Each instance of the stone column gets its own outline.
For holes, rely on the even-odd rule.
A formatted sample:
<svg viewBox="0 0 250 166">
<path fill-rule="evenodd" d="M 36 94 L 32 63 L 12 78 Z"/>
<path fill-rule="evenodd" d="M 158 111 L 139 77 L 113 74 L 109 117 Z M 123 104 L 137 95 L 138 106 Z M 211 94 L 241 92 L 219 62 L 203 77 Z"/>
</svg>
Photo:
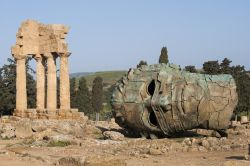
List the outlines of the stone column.
<svg viewBox="0 0 250 166">
<path fill-rule="evenodd" d="M 26 82 L 26 68 L 25 61 L 26 63 L 26 58 L 21 58 L 23 59 L 16 59 L 16 112 L 17 116 L 23 116 L 24 111 L 27 110 L 27 99 Z"/>
<path fill-rule="evenodd" d="M 56 71 L 56 58 L 55 56 L 51 54 L 48 54 L 46 55 L 47 59 L 47 108 L 49 112 L 56 112 L 57 104 L 57 95 L 56 90 L 57 92 L 56 86 L 57 82 Z"/>
<path fill-rule="evenodd" d="M 35 56 L 36 62 L 36 93 L 36 104 L 37 110 L 38 110 L 43 112 L 45 107 L 45 65 L 44 67 L 45 63 L 44 59 L 41 55 L 37 55 Z"/>
<path fill-rule="evenodd" d="M 69 73 L 68 62 L 68 58 L 70 54 L 71 53 L 66 53 L 64 54 L 60 54 L 60 109 L 65 110 L 70 110 L 70 86 Z"/>
</svg>

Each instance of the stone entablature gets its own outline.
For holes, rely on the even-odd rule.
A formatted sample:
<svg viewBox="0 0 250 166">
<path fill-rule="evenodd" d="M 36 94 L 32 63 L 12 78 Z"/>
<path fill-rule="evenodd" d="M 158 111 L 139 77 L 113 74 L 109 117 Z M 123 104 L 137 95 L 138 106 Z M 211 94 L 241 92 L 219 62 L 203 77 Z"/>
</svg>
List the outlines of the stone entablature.
<svg viewBox="0 0 250 166">
<path fill-rule="evenodd" d="M 16 70 L 16 108 L 14 112 L 14 116 L 36 118 L 72 118 L 77 117 L 78 109 L 71 109 L 70 104 L 70 90 L 69 79 L 68 58 L 70 55 L 67 44 L 65 40 L 67 34 L 70 28 L 60 24 L 45 25 L 33 20 L 28 20 L 23 22 L 18 30 L 16 37 L 16 44 L 12 47 L 11 52 L 17 63 Z M 32 56 L 36 61 L 36 91 L 37 89 L 36 105 L 36 109 L 27 109 L 27 102 L 26 79 L 26 70 L 25 66 L 26 58 Z M 60 59 L 60 108 L 57 108 L 57 94 L 56 90 L 57 88 L 56 59 L 58 56 Z M 45 68 L 47 68 L 47 73 L 45 73 Z"/>
</svg>

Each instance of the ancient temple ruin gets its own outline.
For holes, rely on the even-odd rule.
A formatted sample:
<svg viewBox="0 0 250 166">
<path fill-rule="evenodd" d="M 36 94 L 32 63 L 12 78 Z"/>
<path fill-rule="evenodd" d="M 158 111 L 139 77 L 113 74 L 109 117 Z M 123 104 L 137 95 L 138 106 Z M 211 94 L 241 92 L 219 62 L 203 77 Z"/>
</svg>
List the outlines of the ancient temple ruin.
<svg viewBox="0 0 250 166">
<path fill-rule="evenodd" d="M 69 30 L 69 28 L 63 25 L 57 24 L 45 25 L 33 20 L 27 20 L 21 24 L 21 26 L 18 30 L 16 37 L 16 44 L 11 48 L 12 54 L 16 61 L 16 108 L 14 111 L 14 116 L 34 118 L 49 118 L 55 119 L 62 118 L 75 118 L 79 117 L 79 113 L 77 109 L 71 109 L 70 102 L 70 88 L 68 62 L 68 58 L 70 55 L 65 38 Z M 36 108 L 27 108 L 26 74 L 26 69 L 25 65 L 26 59 L 31 56 L 36 60 Z M 57 89 L 56 58 L 60 57 L 60 108 L 57 108 Z"/>
</svg>

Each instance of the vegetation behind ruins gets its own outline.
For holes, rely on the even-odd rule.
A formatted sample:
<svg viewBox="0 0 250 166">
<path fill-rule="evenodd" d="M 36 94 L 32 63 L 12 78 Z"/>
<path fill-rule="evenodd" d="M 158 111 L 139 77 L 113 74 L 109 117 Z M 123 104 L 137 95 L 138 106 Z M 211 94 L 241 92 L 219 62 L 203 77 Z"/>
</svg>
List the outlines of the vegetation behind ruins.
<svg viewBox="0 0 250 166">
<path fill-rule="evenodd" d="M 88 115 L 90 119 L 95 119 L 95 112 L 92 105 L 94 104 L 92 100 L 92 87 L 94 79 L 98 77 L 102 78 L 103 91 L 102 95 L 102 108 L 100 111 L 100 120 L 106 120 L 112 117 L 110 102 L 111 94 L 113 86 L 112 85 L 122 77 L 127 71 L 104 71 L 92 73 L 91 72 L 85 73 L 76 73 L 71 75 L 70 83 L 71 99 L 71 106 L 78 109 Z M 210 61 L 204 62 L 202 69 L 196 69 L 195 66 L 190 65 L 185 67 L 184 70 L 189 71 L 194 73 L 215 74 L 231 74 L 234 78 L 237 86 L 237 90 L 239 101 L 235 111 L 236 114 L 240 115 L 249 113 L 250 107 L 250 76 L 249 78 L 250 72 L 245 70 L 244 66 L 238 65 L 232 66 L 229 59 L 225 58 L 220 64 L 219 61 Z M 8 64 L 6 64 L 0 68 L 0 111 L 1 115 L 8 115 L 12 114 L 15 107 L 16 75 L 16 62 L 12 59 L 8 59 Z M 28 107 L 31 108 L 35 108 L 36 102 L 36 85 L 35 80 L 33 76 L 35 72 L 29 65 L 30 58 L 28 59 L 26 64 L 27 74 L 27 85 Z M 166 59 L 168 62 L 167 48 L 163 46 L 161 53 L 159 57 L 159 62 L 165 63 Z M 141 60 L 137 66 L 138 68 L 142 65 L 147 65 L 147 61 Z M 160 58 L 165 60 L 160 60 Z"/>
</svg>

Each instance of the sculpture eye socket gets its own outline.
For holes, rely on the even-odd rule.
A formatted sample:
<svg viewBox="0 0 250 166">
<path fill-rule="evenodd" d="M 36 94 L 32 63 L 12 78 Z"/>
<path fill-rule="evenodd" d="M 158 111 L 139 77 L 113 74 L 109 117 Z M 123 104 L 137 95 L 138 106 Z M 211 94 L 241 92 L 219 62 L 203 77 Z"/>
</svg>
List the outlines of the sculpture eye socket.
<svg viewBox="0 0 250 166">
<path fill-rule="evenodd" d="M 155 80 L 152 80 L 148 85 L 147 89 L 147 93 L 151 96 L 153 96 L 155 89 Z"/>
<path fill-rule="evenodd" d="M 158 124 L 156 116 L 154 112 L 155 111 L 151 111 L 149 115 L 149 120 L 150 124 L 155 125 L 153 126 L 158 126 Z"/>
</svg>

